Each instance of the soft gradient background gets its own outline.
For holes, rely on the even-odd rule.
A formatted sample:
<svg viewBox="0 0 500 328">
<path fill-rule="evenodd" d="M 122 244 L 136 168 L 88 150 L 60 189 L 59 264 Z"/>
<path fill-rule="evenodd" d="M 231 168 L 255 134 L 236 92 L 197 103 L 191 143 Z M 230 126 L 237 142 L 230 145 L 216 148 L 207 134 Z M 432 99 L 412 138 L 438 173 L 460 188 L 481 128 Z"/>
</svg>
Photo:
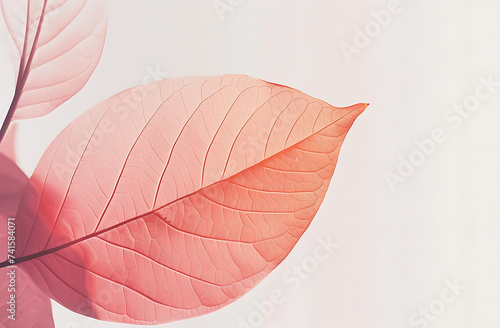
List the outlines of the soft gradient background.
<svg viewBox="0 0 500 328">
<path fill-rule="evenodd" d="M 429 327 L 496 328 L 500 326 L 500 131 L 500 88 L 455 130 L 443 120 L 443 113 L 474 93 L 479 77 L 493 74 L 500 82 L 500 3 L 496 0 L 400 0 L 401 12 L 348 63 L 340 49 L 342 41 L 352 44 L 357 28 L 363 29 L 374 20 L 370 12 L 386 9 L 390 1 L 346 0 L 315 1 L 295 0 L 243 0 L 221 20 L 214 9 L 212 0 L 152 0 L 148 1 L 110 0 L 108 36 L 101 61 L 93 76 L 81 92 L 46 117 L 20 122 L 17 149 L 21 168 L 30 175 L 49 143 L 68 123 L 93 105 L 127 88 L 167 77 L 240 73 L 293 87 L 338 107 L 369 101 L 371 106 L 359 117 L 348 135 L 326 199 L 309 229 L 287 259 L 264 281 L 239 301 L 209 315 L 159 326 L 173 328 L 216 327 L 221 328 L 238 327 L 238 318 L 258 317 L 256 303 L 267 301 L 273 288 L 282 291 L 287 301 L 277 306 L 257 327 L 373 328 L 412 327 L 408 319 L 413 313 L 439 299 L 447 281 L 457 280 L 468 288 L 430 323 Z M 391 190 L 384 177 L 385 172 L 396 172 L 401 156 L 406 159 L 416 148 L 414 140 L 428 138 L 435 127 L 445 130 L 447 138 L 405 181 Z M 340 247 L 293 291 L 283 279 L 292 268 L 311 258 L 320 238 L 334 240 Z M 98 321 L 77 315 L 54 303 L 54 315 L 57 328 L 115 328 L 132 326 Z M 15 75 L 3 46 L 0 50 L 0 113 L 5 115 L 13 93 Z M 1 43 L 10 46 L 3 22 L 0 27 Z"/>
</svg>

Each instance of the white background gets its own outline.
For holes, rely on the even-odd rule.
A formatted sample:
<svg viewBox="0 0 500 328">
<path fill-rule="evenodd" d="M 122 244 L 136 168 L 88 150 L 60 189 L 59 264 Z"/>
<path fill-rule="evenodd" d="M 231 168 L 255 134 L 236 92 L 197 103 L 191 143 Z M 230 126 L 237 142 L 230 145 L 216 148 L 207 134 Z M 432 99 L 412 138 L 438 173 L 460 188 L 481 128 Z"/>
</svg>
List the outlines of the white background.
<svg viewBox="0 0 500 328">
<path fill-rule="evenodd" d="M 46 117 L 24 121 L 19 124 L 17 151 L 21 167 L 30 175 L 49 142 L 71 121 L 93 105 L 129 87 L 165 77 L 241 73 L 293 87 L 336 106 L 345 106 L 360 102 L 372 103 L 351 128 L 342 150 L 337 169 L 324 202 L 309 229 L 287 259 L 259 285 L 240 300 L 214 313 L 189 320 L 162 325 L 171 328 L 209 327 L 238 328 L 238 318 L 258 317 L 255 302 L 266 301 L 274 288 L 282 291 L 288 301 L 277 306 L 259 327 L 376 328 L 425 327 L 410 324 L 409 317 L 421 308 L 438 303 L 447 281 L 457 280 L 468 288 L 429 323 L 429 327 L 498 328 L 500 324 L 500 114 L 500 88 L 456 129 L 443 120 L 443 113 L 473 94 L 479 78 L 491 75 L 500 82 L 500 2 L 496 0 L 401 0 L 399 13 L 349 62 L 339 47 L 344 42 L 352 45 L 357 28 L 363 29 L 374 21 L 371 12 L 386 9 L 390 1 L 346 0 L 323 1 L 287 0 L 244 0 L 220 20 L 210 0 L 196 1 L 152 0 L 148 1 L 110 0 L 108 34 L 101 61 L 90 81 L 80 93 Z M 435 128 L 443 128 L 447 138 L 404 182 L 396 184 L 393 192 L 384 178 L 388 171 L 396 174 L 401 157 L 406 159 L 418 148 L 413 141 L 429 138 Z M 339 248 L 294 292 L 283 280 L 284 273 L 313 255 L 318 239 L 329 236 L 339 244 Z M 127 325 L 96 321 L 77 315 L 54 303 L 54 317 L 58 328 L 131 327 Z M 13 92 L 14 73 L 5 49 L 0 49 L 0 109 L 5 116 Z M 2 23 L 0 31 L 5 41 L 6 29 Z"/>
</svg>

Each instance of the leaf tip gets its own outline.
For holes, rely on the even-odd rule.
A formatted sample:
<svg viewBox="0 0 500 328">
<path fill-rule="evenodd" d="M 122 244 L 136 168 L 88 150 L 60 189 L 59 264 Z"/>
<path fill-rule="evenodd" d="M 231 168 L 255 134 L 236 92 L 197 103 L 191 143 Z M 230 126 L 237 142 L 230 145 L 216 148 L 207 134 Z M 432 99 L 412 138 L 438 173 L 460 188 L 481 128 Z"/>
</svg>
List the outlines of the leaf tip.
<svg viewBox="0 0 500 328">
<path fill-rule="evenodd" d="M 350 107 L 349 106 L 350 112 L 356 119 L 370 104 L 368 103 L 360 103 Z"/>
<path fill-rule="evenodd" d="M 365 110 L 370 104 L 371 103 L 361 103 L 356 106 L 361 108 L 361 112 Z"/>
</svg>

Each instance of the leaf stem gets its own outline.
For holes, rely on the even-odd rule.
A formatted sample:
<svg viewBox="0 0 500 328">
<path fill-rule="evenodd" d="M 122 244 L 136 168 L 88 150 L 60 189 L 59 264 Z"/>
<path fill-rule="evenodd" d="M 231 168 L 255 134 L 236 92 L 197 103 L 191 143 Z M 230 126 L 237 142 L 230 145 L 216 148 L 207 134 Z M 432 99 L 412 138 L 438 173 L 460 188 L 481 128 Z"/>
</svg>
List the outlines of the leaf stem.
<svg viewBox="0 0 500 328">
<path fill-rule="evenodd" d="M 18 93 L 16 91 L 16 93 L 8 111 L 5 119 L 0 130 L 0 143 L 1 143 L 4 137 L 7 132 L 9 126 L 12 121 L 13 116 L 17 106 L 19 102 L 20 97 Z"/>
<path fill-rule="evenodd" d="M 5 261 L 0 263 L 0 268 L 2 268 L 6 267 L 10 265 L 13 265 L 11 264 L 10 264 L 8 260 Z"/>
</svg>

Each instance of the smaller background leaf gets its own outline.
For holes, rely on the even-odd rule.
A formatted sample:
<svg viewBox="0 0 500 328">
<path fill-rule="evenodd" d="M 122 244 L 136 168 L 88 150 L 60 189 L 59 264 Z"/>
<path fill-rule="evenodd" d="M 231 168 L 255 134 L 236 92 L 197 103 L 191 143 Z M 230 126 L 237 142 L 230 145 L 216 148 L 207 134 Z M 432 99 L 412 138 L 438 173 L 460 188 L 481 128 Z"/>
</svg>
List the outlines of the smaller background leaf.
<svg viewBox="0 0 500 328">
<path fill-rule="evenodd" d="M 77 93 L 87 82 L 99 62 L 105 39 L 107 24 L 107 1 L 100 0 L 0 0 L 1 9 L 8 29 L 16 48 L 13 60 L 17 75 L 16 80 L 16 94 L 14 98 L 14 105 L 15 111 L 13 119 L 24 119 L 42 116 L 52 111 Z"/>
</svg>

